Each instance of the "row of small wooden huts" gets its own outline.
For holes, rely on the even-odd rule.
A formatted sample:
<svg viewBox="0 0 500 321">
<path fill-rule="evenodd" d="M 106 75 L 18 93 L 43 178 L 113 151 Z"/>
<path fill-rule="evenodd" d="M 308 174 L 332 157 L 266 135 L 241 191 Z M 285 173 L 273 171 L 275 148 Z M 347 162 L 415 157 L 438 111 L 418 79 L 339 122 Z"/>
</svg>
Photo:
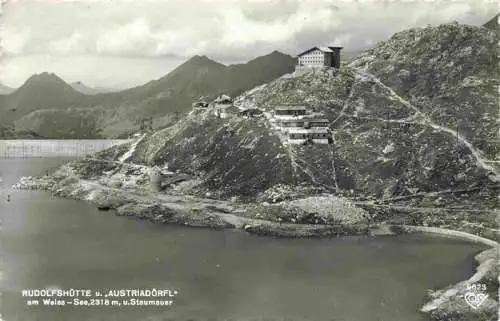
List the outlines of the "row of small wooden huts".
<svg viewBox="0 0 500 321">
<path fill-rule="evenodd" d="M 294 105 L 276 106 L 269 113 L 257 108 L 240 109 L 233 105 L 232 101 L 229 97 L 225 96 L 215 100 L 213 104 L 213 112 L 220 118 L 227 118 L 233 115 L 244 117 L 261 117 L 266 114 L 275 130 L 281 131 L 286 137 L 289 144 L 329 144 L 333 143 L 331 132 L 329 128 L 329 120 L 320 114 L 314 114 L 310 113 L 307 107 Z M 198 111 L 207 110 L 211 104 L 202 101 L 193 104 L 193 109 Z"/>
<path fill-rule="evenodd" d="M 314 144 L 332 144 L 333 140 L 331 132 L 329 128 L 329 120 L 316 114 L 310 114 L 306 106 L 292 106 L 276 106 L 274 109 L 271 121 L 275 128 L 282 131 L 287 136 L 287 142 L 291 144 L 305 144 L 309 143 Z"/>
</svg>

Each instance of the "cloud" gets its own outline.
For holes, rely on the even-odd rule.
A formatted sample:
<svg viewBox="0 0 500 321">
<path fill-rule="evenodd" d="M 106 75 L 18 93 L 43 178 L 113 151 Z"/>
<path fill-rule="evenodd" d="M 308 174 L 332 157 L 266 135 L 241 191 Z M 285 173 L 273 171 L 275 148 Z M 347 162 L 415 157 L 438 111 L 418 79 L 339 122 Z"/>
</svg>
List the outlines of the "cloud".
<svg viewBox="0 0 500 321">
<path fill-rule="evenodd" d="M 252 20 L 245 16 L 241 8 L 229 8 L 222 11 L 224 27 L 221 37 L 220 44 L 224 46 L 234 46 L 238 48 L 252 46 L 255 41 L 274 43 L 281 46 L 285 42 L 291 41 L 294 37 L 299 36 L 302 31 L 309 30 L 323 31 L 330 30 L 338 25 L 340 20 L 336 19 L 335 12 L 330 7 L 318 6 L 312 6 L 305 4 L 299 6 L 296 12 L 291 15 L 285 20 L 278 20 L 264 21 Z"/>
<path fill-rule="evenodd" d="M 51 2 L 41 3 L 13 3 L 7 7 L 4 22 L 6 33 L 3 40 L 5 50 L 10 54 L 34 54 L 73 55 L 90 54 L 123 57 L 135 57 L 188 56 L 194 54 L 205 54 L 215 57 L 230 57 L 234 59 L 246 59 L 263 54 L 271 47 L 292 54 L 316 44 L 339 43 L 347 47 L 359 47 L 371 40 L 380 40 L 401 28 L 462 18 L 474 11 L 485 11 L 484 6 L 479 6 L 475 0 L 453 1 L 388 1 L 308 0 L 167 0 L 150 0 L 135 2 L 102 0 L 64 3 Z M 26 28 L 26 21 L 33 33 L 32 37 L 22 29 Z"/>
<path fill-rule="evenodd" d="M 2 27 L 0 30 L 0 48 L 3 54 L 19 54 L 23 52 L 25 48 L 29 41 L 30 35 L 31 32 L 29 28 L 18 27 L 12 28 L 8 28 Z"/>
<path fill-rule="evenodd" d="M 57 66 L 57 71 L 62 72 L 65 63 L 69 74 L 74 75 L 79 66 L 71 65 L 70 56 L 93 56 L 91 66 L 115 76 L 118 65 L 109 63 L 113 59 L 125 63 L 134 59 L 150 59 L 163 62 L 165 57 L 179 61 L 195 54 L 205 55 L 222 62 L 244 61 L 277 50 L 293 55 L 314 45 L 338 44 L 344 46 L 346 50 L 354 51 L 390 37 L 394 33 L 410 27 L 447 22 L 454 20 L 475 24 L 484 23 L 497 13 L 499 7 L 491 0 L 432 1 L 416 0 L 240 0 L 93 0 L 72 1 L 10 1 L 3 9 L 0 34 L 4 57 L 19 58 L 2 61 L 2 65 L 19 61 L 30 61 L 25 68 L 17 64 L 16 71 L 23 70 L 23 76 L 36 66 Z M 40 57 L 51 56 L 51 64 L 44 64 Z M 143 71 L 153 78 L 152 68 L 148 67 Z M 7 66 L 9 77 L 14 77 L 14 69 Z M 107 63 L 98 63 L 99 58 Z M 82 74 L 90 71 L 81 69 Z"/>
<path fill-rule="evenodd" d="M 98 37 L 96 43 L 96 49 L 98 54 L 133 55 L 139 55 L 143 54 L 148 55 L 155 51 L 158 44 L 158 39 L 151 31 L 147 19 L 139 18 L 114 30 L 112 30 Z"/>
<path fill-rule="evenodd" d="M 85 46 L 83 42 L 84 36 L 79 32 L 74 31 L 69 37 L 53 41 L 50 45 L 51 46 L 50 51 L 57 53 L 69 55 L 70 54 L 80 53 L 85 51 Z"/>
</svg>

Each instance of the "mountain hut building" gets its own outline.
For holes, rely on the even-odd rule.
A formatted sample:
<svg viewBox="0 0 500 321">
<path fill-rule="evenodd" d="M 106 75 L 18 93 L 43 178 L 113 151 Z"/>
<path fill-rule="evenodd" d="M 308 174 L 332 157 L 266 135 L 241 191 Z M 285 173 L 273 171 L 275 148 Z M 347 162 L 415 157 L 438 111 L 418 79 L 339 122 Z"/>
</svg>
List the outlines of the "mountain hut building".
<svg viewBox="0 0 500 321">
<path fill-rule="evenodd" d="M 205 102 L 201 101 L 199 101 L 192 104 L 193 111 L 194 110 L 204 110 L 208 108 L 209 106 L 209 104 Z"/>
<path fill-rule="evenodd" d="M 304 106 L 276 106 L 274 110 L 274 118 L 278 120 L 300 118 L 301 116 L 305 116 L 307 113 L 307 108 Z"/>
<path fill-rule="evenodd" d="M 287 140 L 289 144 L 300 144 L 304 145 L 309 144 L 332 144 L 333 142 L 332 134 L 328 128 L 311 128 L 307 129 L 303 128 L 291 128 L 287 130 Z"/>
<path fill-rule="evenodd" d="M 281 129 L 294 128 L 328 128 L 329 124 L 329 120 L 327 119 L 311 119 L 303 118 L 301 119 L 283 119 L 278 121 L 277 124 Z"/>
<path fill-rule="evenodd" d="M 257 108 L 246 108 L 248 109 L 241 110 L 239 113 L 240 116 L 248 118 L 256 117 L 260 117 L 263 115 L 263 111 Z"/>
<path fill-rule="evenodd" d="M 231 104 L 233 103 L 233 99 L 229 96 L 224 94 L 219 96 L 214 100 L 214 103 L 221 104 Z"/>
<path fill-rule="evenodd" d="M 231 117 L 232 115 L 236 115 L 239 113 L 239 109 L 233 105 L 231 104 L 229 105 L 217 105 L 215 106 L 214 111 L 215 115 L 219 118 L 225 119 Z"/>
<path fill-rule="evenodd" d="M 298 61 L 298 66 L 301 67 L 332 67 L 338 69 L 340 68 L 340 52 L 343 47 L 333 46 L 329 47 L 314 47 L 307 50 L 297 55 Z"/>
</svg>

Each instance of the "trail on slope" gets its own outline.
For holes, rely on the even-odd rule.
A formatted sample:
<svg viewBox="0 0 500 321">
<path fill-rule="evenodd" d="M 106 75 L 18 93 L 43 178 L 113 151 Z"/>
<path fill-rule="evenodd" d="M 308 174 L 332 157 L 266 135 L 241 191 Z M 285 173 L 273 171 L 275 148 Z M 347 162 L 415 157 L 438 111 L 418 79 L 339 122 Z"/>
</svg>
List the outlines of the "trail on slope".
<svg viewBox="0 0 500 321">
<path fill-rule="evenodd" d="M 332 169 L 332 177 L 336 191 L 340 190 L 339 189 L 338 185 L 336 172 L 335 165 L 335 152 L 334 148 L 335 144 L 331 144 L 333 145 L 330 145 L 331 155 L 332 159 L 331 163 Z"/>
<path fill-rule="evenodd" d="M 481 152 L 474 148 L 474 146 L 461 135 L 454 130 L 437 124 L 432 121 L 429 116 L 422 112 L 408 101 L 400 96 L 390 87 L 386 85 L 378 78 L 372 74 L 365 71 L 358 70 L 359 73 L 364 76 L 369 78 L 380 86 L 387 90 L 390 94 L 392 99 L 395 99 L 405 106 L 415 111 L 415 114 L 410 118 L 413 118 L 415 123 L 418 124 L 431 127 L 439 131 L 448 133 L 454 137 L 469 149 L 469 150 L 476 160 L 476 164 L 480 167 L 494 174 L 496 181 L 500 181 L 500 171 L 487 163 L 496 162 L 483 157 Z M 415 117 L 420 116 L 422 117 Z"/>
<path fill-rule="evenodd" d="M 123 155 L 119 158 L 119 162 L 123 163 L 130 158 L 135 151 L 136 148 L 139 143 L 143 140 L 146 135 L 147 134 L 144 134 L 133 143 L 128 151 Z"/>
<path fill-rule="evenodd" d="M 301 170 L 307 174 L 304 169 L 299 165 L 297 160 L 299 159 L 299 158 L 294 151 L 292 146 L 290 145 L 292 144 L 286 144 L 285 148 L 289 157 L 290 162 L 294 173 L 294 175 L 297 179 L 298 175 L 298 172 Z M 314 177 L 310 175 L 309 175 L 313 181 L 314 181 Z"/>
<path fill-rule="evenodd" d="M 295 151 L 292 151 L 293 154 L 295 154 L 295 160 L 299 161 L 303 163 L 303 166 L 302 166 L 297 162 L 296 161 L 296 166 L 304 173 L 310 177 L 312 183 L 324 186 L 318 182 L 317 181 L 314 175 L 308 167 L 308 162 L 296 155 Z"/>
<path fill-rule="evenodd" d="M 349 104 L 355 92 L 355 89 L 357 85 L 360 81 L 359 82 L 360 78 L 358 74 L 356 74 L 355 77 L 353 85 L 352 84 L 350 92 L 343 106 L 341 111 L 340 111 L 338 116 L 331 122 L 330 126 L 331 126 L 337 122 L 341 117 L 345 115 L 345 111 L 349 106 Z"/>
</svg>

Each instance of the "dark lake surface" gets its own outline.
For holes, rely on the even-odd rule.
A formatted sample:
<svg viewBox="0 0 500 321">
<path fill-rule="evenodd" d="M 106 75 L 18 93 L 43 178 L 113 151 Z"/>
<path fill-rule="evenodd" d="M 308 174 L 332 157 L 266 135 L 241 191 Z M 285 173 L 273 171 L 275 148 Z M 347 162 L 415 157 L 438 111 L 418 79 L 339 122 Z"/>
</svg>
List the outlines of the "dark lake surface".
<svg viewBox="0 0 500 321">
<path fill-rule="evenodd" d="M 440 288 L 472 276 L 473 256 L 484 246 L 447 238 L 423 236 L 323 239 L 278 239 L 252 236 L 238 231 L 217 231 L 160 225 L 116 216 L 109 212 L 101 212 L 85 202 L 55 198 L 42 191 L 11 191 L 11 186 L 22 176 L 43 173 L 47 168 L 68 161 L 64 158 L 28 158 L 24 159 L 0 159 L 0 197 L 2 280 L 1 313 L 4 321 L 92 321 L 97 320 L 124 321 L 149 320 L 249 320 L 422 321 L 428 318 L 417 310 L 423 303 L 427 289 Z M 94 290 L 150 288 L 179 290 L 171 307 L 125 307 L 27 306 L 25 298 L 21 297 L 21 290 L 29 288 L 89 289 Z M 7 194 L 11 194 L 11 201 L 7 203 Z"/>
</svg>

